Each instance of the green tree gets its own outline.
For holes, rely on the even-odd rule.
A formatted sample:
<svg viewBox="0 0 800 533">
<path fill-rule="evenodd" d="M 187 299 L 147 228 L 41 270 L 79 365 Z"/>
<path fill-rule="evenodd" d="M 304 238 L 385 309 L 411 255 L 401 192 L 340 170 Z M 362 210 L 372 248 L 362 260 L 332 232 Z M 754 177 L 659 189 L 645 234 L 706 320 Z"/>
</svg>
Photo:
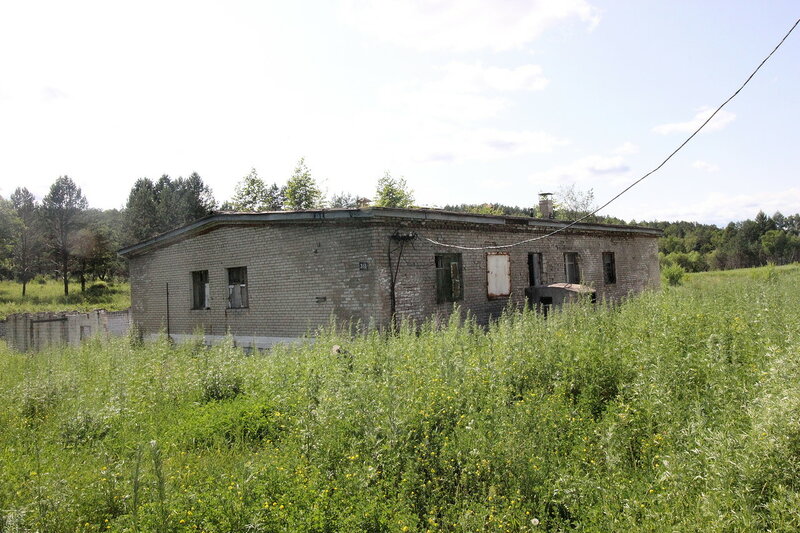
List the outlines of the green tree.
<svg viewBox="0 0 800 533">
<path fill-rule="evenodd" d="M 69 281 L 71 252 L 70 247 L 70 239 L 80 226 L 80 215 L 87 209 L 88 204 L 80 189 L 67 175 L 59 177 L 52 185 L 49 192 L 42 201 L 42 213 L 57 266 L 63 280 L 65 296 L 69 294 Z"/>
<path fill-rule="evenodd" d="M 559 188 L 555 195 L 555 218 L 559 220 L 567 220 L 571 221 L 576 220 L 587 215 L 596 209 L 596 206 L 593 189 L 582 191 L 578 189 L 573 184 L 569 186 L 563 186 Z M 592 216 L 584 220 L 590 222 L 596 221 L 596 217 Z"/>
<path fill-rule="evenodd" d="M 330 207 L 335 208 L 354 208 L 365 207 L 372 203 L 370 199 L 344 192 L 335 195 L 331 198 Z"/>
<path fill-rule="evenodd" d="M 268 186 L 264 182 L 257 174 L 256 169 L 252 168 L 249 174 L 242 179 L 236 186 L 235 192 L 231 200 L 223 205 L 223 210 L 246 211 L 274 211 L 281 210 L 285 201 L 285 188 L 279 187 L 274 183 Z"/>
<path fill-rule="evenodd" d="M 184 225 L 209 215 L 216 209 L 216 202 L 209 186 L 205 184 L 198 173 L 194 172 L 187 178 L 179 178 L 174 181 L 175 206 L 177 213 L 177 226 Z M 173 226 L 167 229 L 172 229 Z"/>
<path fill-rule="evenodd" d="M 407 208 L 413 207 L 414 200 L 413 191 L 409 189 L 404 178 L 394 178 L 387 169 L 382 178 L 378 179 L 374 204 L 377 207 L 384 207 Z"/>
<path fill-rule="evenodd" d="M 6 276 L 10 276 L 13 271 L 13 262 L 12 258 L 15 244 L 19 230 L 20 222 L 13 208 L 12 202 L 0 196 L 0 279 Z"/>
<path fill-rule="evenodd" d="M 168 175 L 164 175 L 155 183 L 146 177 L 137 180 L 130 192 L 126 206 L 125 219 L 128 228 L 124 237 L 126 244 L 132 244 L 152 237 L 211 214 L 216 206 L 212 192 L 197 173 L 192 173 L 189 178 L 179 178 L 173 181 Z"/>
<path fill-rule="evenodd" d="M 324 206 L 324 198 L 321 191 L 305 163 L 304 158 L 301 157 L 296 166 L 293 174 L 287 183 L 285 191 L 285 208 L 291 210 L 298 210 L 320 208 Z"/>
<path fill-rule="evenodd" d="M 36 261 L 41 246 L 40 235 L 37 220 L 37 203 L 34 196 L 25 188 L 18 187 L 11 196 L 11 202 L 19 223 L 13 250 L 13 269 L 15 277 L 22 285 L 22 297 L 26 295 L 27 283 L 34 277 Z"/>
<path fill-rule="evenodd" d="M 125 221 L 125 234 L 123 238 L 126 244 L 133 244 L 151 238 L 159 233 L 160 226 L 156 212 L 158 201 L 155 185 L 149 178 L 141 178 L 136 181 L 129 194 L 124 215 Z"/>
<path fill-rule="evenodd" d="M 180 208 L 177 196 L 176 185 L 168 175 L 164 174 L 155 182 L 154 187 L 156 207 L 155 214 L 155 222 L 158 234 L 162 233 L 176 227 L 180 226 Z"/>
<path fill-rule="evenodd" d="M 761 236 L 760 242 L 762 253 L 766 260 L 778 264 L 784 264 L 791 256 L 789 245 L 789 239 L 785 231 L 773 229 L 768 231 Z"/>
<path fill-rule="evenodd" d="M 74 233 L 71 242 L 71 248 L 74 258 L 74 269 L 79 278 L 81 286 L 81 292 L 85 292 L 87 277 L 104 280 L 114 274 L 122 271 L 121 263 L 115 251 L 119 247 L 119 243 L 115 240 L 113 226 L 118 213 L 113 210 L 105 211 L 94 209 L 89 209 L 83 214 L 84 223 L 82 227 Z"/>
<path fill-rule="evenodd" d="M 497 204 L 485 203 L 480 205 L 471 206 L 468 210 L 468 212 L 479 214 L 490 215 L 498 215 L 500 216 L 505 215 L 503 208 Z"/>
<path fill-rule="evenodd" d="M 516 206 L 512 206 L 494 203 L 485 203 L 483 204 L 473 204 L 445 205 L 443 209 L 446 211 L 451 211 L 472 213 L 496 215 L 521 216 L 533 216 L 531 209 L 527 209 Z"/>
</svg>

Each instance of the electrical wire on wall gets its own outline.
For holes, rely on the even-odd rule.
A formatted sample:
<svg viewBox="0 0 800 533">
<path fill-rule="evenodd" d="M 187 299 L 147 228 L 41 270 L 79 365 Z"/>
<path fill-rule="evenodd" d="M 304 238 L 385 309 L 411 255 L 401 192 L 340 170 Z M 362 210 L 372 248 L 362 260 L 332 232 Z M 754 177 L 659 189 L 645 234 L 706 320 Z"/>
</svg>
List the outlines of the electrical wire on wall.
<svg viewBox="0 0 800 533">
<path fill-rule="evenodd" d="M 470 247 L 439 242 L 420 234 L 419 237 L 435 245 L 463 250 L 485 250 L 510 248 L 551 237 L 568 229 L 594 215 L 611 204 L 641 182 L 659 170 L 694 138 L 722 109 L 740 93 L 762 67 L 781 46 L 800 23 L 800 19 L 798 19 L 775 47 L 759 64 L 735 92 L 719 105 L 709 117 L 657 166 L 630 184 L 609 200 L 597 208 L 574 221 L 567 223 L 563 226 L 543 235 L 538 236 L 511 244 L 477 247 Z"/>
</svg>

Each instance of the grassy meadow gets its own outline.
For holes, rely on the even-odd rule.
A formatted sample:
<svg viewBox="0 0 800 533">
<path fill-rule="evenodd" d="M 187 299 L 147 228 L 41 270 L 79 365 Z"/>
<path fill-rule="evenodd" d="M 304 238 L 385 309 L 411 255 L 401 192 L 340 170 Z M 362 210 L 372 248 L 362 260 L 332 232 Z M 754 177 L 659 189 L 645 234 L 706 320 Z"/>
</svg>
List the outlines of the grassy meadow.
<svg viewBox="0 0 800 533">
<path fill-rule="evenodd" d="M 26 296 L 22 298 L 22 285 L 13 281 L 5 280 L 0 282 L 0 320 L 5 319 L 8 315 L 18 313 L 32 313 L 46 311 L 89 311 L 100 308 L 113 311 L 127 309 L 130 305 L 130 288 L 128 282 L 105 282 L 99 281 L 87 282 L 87 290 L 81 294 L 79 282 L 73 281 L 69 285 L 70 294 L 65 298 L 62 281 L 42 277 L 27 284 Z"/>
<path fill-rule="evenodd" d="M 29 355 L 0 349 L 0 531 L 93 531 L 309 531 L 313 532 L 498 531 L 798 531 L 800 520 L 800 266 L 690 275 L 684 285 L 638 296 L 613 309 L 578 304 L 545 319 L 531 312 L 508 314 L 487 331 L 460 320 L 390 336 L 374 333 L 353 338 L 328 332 L 312 344 L 250 355 L 229 344 L 207 349 L 195 344 L 173 347 L 164 341 L 143 346 L 127 339 Z"/>
</svg>

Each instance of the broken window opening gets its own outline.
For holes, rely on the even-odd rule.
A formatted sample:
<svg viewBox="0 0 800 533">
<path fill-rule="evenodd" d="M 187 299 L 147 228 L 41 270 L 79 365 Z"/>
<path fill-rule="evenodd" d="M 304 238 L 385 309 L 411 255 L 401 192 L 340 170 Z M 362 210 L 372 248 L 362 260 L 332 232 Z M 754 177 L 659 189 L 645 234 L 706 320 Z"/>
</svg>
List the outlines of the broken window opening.
<svg viewBox="0 0 800 533">
<path fill-rule="evenodd" d="M 487 265 L 487 295 L 489 299 L 501 298 L 508 297 L 511 292 L 510 258 L 509 253 L 487 253 L 486 257 Z"/>
<path fill-rule="evenodd" d="M 564 254 L 566 283 L 575 284 L 580 283 L 580 276 L 578 258 L 578 253 L 574 252 L 566 252 Z"/>
<path fill-rule="evenodd" d="M 209 283 L 208 270 L 192 271 L 192 309 L 210 309 L 210 304 Z"/>
<path fill-rule="evenodd" d="M 234 268 L 228 268 L 228 307 L 232 309 L 239 308 L 245 308 L 249 307 L 247 284 L 247 267 L 236 267 Z"/>
<path fill-rule="evenodd" d="M 463 297 L 463 293 L 462 258 L 460 253 L 454 254 L 439 254 L 435 255 L 437 303 L 451 302 L 460 301 Z"/>
<path fill-rule="evenodd" d="M 539 309 L 542 313 L 544 318 L 548 318 L 547 317 L 553 305 L 553 297 L 543 297 L 545 296 L 539 298 Z"/>
<path fill-rule="evenodd" d="M 543 259 L 542 253 L 529 253 L 528 256 L 529 281 L 529 285 L 532 286 L 542 285 Z"/>
<path fill-rule="evenodd" d="M 604 284 L 616 284 L 615 257 L 613 252 L 603 252 L 602 257 L 603 264 Z"/>
</svg>

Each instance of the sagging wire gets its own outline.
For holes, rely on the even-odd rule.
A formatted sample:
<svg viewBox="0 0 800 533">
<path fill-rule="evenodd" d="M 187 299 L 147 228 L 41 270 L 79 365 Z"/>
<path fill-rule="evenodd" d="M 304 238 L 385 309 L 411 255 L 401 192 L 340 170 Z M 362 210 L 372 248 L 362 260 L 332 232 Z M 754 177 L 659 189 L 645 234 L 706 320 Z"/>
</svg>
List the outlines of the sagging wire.
<svg viewBox="0 0 800 533">
<path fill-rule="evenodd" d="M 471 247 L 442 243 L 421 235 L 419 237 L 435 245 L 463 250 L 485 250 L 510 248 L 551 237 L 568 229 L 594 215 L 618 199 L 635 186 L 659 170 L 682 149 L 731 101 L 740 93 L 762 67 L 783 44 L 800 23 L 800 17 L 774 48 L 759 64 L 735 92 L 716 108 L 714 112 L 690 135 L 656 167 L 633 182 L 601 206 L 562 227 L 545 234 L 511 244 L 479 247 Z"/>
</svg>

